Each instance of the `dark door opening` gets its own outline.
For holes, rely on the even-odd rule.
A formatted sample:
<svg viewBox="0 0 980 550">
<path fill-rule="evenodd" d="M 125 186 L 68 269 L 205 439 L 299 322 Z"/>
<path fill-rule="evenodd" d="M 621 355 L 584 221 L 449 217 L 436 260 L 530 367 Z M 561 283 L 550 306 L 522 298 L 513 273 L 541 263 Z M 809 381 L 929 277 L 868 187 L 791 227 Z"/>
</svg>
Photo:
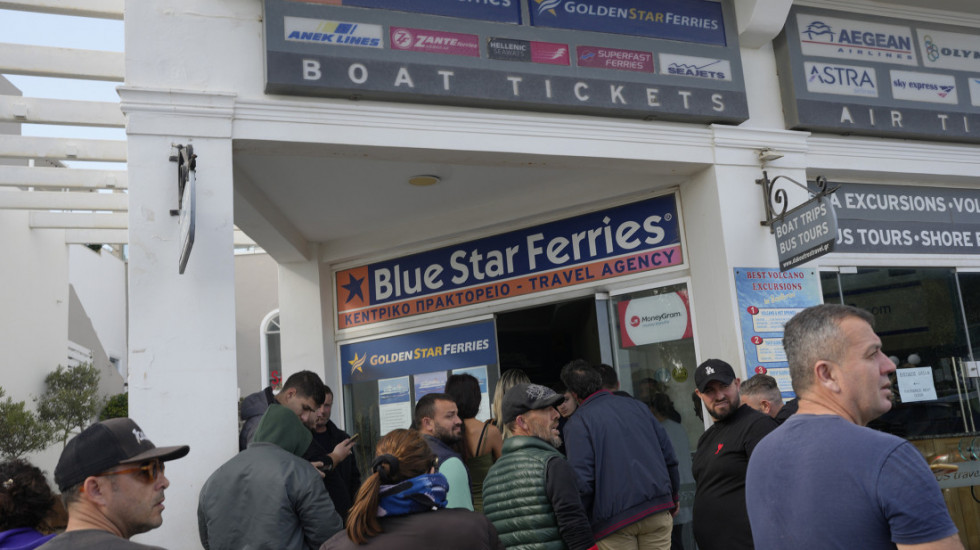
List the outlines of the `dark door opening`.
<svg viewBox="0 0 980 550">
<path fill-rule="evenodd" d="M 580 299 L 498 314 L 496 320 L 497 340 L 501 374 L 509 369 L 518 368 L 524 370 L 532 382 L 550 387 L 559 381 L 561 367 L 573 359 L 584 359 L 592 364 L 601 362 L 595 298 L 589 297 Z"/>
</svg>

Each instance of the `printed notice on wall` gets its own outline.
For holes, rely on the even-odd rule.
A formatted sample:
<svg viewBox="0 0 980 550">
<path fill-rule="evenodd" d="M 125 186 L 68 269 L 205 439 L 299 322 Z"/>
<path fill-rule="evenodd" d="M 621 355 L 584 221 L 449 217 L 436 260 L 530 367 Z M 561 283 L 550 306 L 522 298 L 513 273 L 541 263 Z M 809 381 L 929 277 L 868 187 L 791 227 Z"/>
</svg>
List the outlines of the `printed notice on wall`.
<svg viewBox="0 0 980 550">
<path fill-rule="evenodd" d="M 788 366 L 782 340 L 785 323 L 801 310 L 822 303 L 821 289 L 815 269 L 794 269 L 782 271 L 776 268 L 734 268 L 741 335 L 746 368 L 750 376 L 756 374 L 767 374 L 775 378 L 784 398 L 794 397 Z"/>
<path fill-rule="evenodd" d="M 896 375 L 898 383 L 900 397 L 903 403 L 936 400 L 937 396 L 933 376 L 933 368 L 928 367 L 904 368 L 896 370 Z"/>
<path fill-rule="evenodd" d="M 409 376 L 378 380 L 379 402 L 380 436 L 382 436 L 393 430 L 410 426 L 412 421 L 412 409 L 409 389 L 410 389 Z"/>
<path fill-rule="evenodd" d="M 468 374 L 476 378 L 479 383 L 481 398 L 479 409 L 475 418 L 483 423 L 490 418 L 490 400 L 488 390 L 488 375 L 486 366 L 477 366 L 453 370 L 452 374 L 456 375 L 461 374 Z"/>
</svg>

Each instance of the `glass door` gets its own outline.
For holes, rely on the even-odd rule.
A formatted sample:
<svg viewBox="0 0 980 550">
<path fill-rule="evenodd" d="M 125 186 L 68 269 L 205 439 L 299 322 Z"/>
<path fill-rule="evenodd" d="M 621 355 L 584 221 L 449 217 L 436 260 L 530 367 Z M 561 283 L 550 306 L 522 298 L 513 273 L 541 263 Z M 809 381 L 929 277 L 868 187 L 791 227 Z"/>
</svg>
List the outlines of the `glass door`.
<svg viewBox="0 0 980 550">
<path fill-rule="evenodd" d="M 686 548 L 694 548 L 691 523 L 695 487 L 691 467 L 691 454 L 704 430 L 701 402 L 694 394 L 694 374 L 697 364 L 693 334 L 690 302 L 687 283 L 679 283 L 612 296 L 609 301 L 609 318 L 612 334 L 614 361 L 618 371 L 621 388 L 646 404 L 665 427 L 680 462 L 681 492 L 681 509 L 674 521 L 676 525 L 684 525 L 683 534 Z"/>
</svg>

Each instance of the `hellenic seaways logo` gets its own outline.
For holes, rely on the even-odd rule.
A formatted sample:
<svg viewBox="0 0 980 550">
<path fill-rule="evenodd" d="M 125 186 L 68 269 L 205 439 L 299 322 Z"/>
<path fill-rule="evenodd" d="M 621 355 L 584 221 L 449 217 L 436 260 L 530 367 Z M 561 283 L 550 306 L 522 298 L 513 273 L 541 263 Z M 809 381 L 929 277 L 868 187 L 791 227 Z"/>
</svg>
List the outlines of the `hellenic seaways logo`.
<svg viewBox="0 0 980 550">
<path fill-rule="evenodd" d="M 797 13 L 797 20 L 801 50 L 804 55 L 864 60 L 909 65 L 917 64 L 911 29 L 903 26 L 882 24 L 802 13 Z"/>
</svg>

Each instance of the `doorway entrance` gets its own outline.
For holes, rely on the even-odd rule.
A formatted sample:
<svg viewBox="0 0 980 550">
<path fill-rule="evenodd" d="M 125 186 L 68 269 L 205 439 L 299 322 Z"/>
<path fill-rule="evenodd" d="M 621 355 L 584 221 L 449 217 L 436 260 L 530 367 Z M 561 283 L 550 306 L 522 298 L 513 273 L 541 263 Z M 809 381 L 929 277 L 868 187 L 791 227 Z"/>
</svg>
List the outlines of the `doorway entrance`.
<svg viewBox="0 0 980 550">
<path fill-rule="evenodd" d="M 533 383 L 553 387 L 560 379 L 561 368 L 572 360 L 581 358 L 592 364 L 602 363 L 596 309 L 596 301 L 593 296 L 514 311 L 497 314 L 496 323 L 498 352 L 501 372 L 515 368 L 523 369 Z"/>
</svg>

